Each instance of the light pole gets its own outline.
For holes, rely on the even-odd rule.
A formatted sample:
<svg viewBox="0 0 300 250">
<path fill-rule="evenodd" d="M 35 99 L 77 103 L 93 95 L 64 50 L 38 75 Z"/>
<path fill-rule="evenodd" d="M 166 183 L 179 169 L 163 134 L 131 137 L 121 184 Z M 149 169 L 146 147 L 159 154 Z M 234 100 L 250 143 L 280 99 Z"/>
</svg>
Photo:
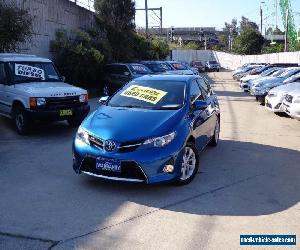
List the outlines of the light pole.
<svg viewBox="0 0 300 250">
<path fill-rule="evenodd" d="M 146 35 L 148 35 L 148 2 L 149 1 L 145 0 L 145 12 L 146 16 L 145 14 L 146 18 Z"/>
<path fill-rule="evenodd" d="M 266 2 L 262 1 L 260 3 L 260 30 L 262 35 L 263 31 L 263 15 L 262 4 L 266 4 L 264 3 Z"/>
</svg>

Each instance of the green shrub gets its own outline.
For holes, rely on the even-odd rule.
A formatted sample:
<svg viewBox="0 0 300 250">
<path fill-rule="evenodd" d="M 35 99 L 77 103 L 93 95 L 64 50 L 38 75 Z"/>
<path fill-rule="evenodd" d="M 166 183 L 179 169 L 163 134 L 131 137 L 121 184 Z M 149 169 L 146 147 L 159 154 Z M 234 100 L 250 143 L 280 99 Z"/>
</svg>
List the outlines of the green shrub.
<svg viewBox="0 0 300 250">
<path fill-rule="evenodd" d="M 0 52 L 7 52 L 14 51 L 18 50 L 18 45 L 29 40 L 30 40 L 32 32 L 32 18 L 27 10 L 18 9 L 14 4 L 7 5 L 0 1 Z"/>
<path fill-rule="evenodd" d="M 52 41 L 50 46 L 52 51 L 54 55 L 54 60 L 60 71 L 62 75 L 66 76 L 67 81 L 75 85 L 84 87 L 89 88 L 95 88 L 93 87 L 101 88 L 100 83 L 101 85 L 103 63 L 104 59 L 104 55 L 96 48 L 94 38 L 92 35 L 86 32 L 77 30 L 68 31 L 64 30 L 61 30 L 56 32 L 56 39 Z"/>
</svg>

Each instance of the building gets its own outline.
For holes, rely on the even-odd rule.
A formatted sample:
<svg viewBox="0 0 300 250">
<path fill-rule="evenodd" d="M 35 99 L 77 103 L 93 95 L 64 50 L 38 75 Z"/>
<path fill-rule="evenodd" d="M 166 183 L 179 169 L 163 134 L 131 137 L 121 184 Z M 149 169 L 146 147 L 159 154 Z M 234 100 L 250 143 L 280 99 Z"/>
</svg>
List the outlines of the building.
<svg viewBox="0 0 300 250">
<path fill-rule="evenodd" d="M 94 6 L 92 0 L 4 0 L 4 2 L 10 4 L 10 3 L 15 4 L 18 8 L 27 9 L 33 18 L 33 32 L 31 41 L 20 46 L 22 53 L 33 54 L 46 57 L 51 57 L 50 48 L 49 46 L 51 41 L 55 39 L 56 31 L 60 29 L 89 29 L 94 23 Z"/>
</svg>

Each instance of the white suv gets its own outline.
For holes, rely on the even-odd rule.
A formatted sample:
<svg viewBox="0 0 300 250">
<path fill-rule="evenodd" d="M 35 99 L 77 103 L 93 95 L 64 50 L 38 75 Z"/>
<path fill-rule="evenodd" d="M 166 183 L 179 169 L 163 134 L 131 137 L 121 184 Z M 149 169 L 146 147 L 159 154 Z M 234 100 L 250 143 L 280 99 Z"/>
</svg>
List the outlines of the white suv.
<svg viewBox="0 0 300 250">
<path fill-rule="evenodd" d="M 30 55 L 13 54 L 9 53 L 0 53 L 0 114 L 13 119 L 17 130 L 20 134 L 24 134 L 29 130 L 31 123 L 35 120 L 60 121 L 67 120 L 70 126 L 78 126 L 89 112 L 90 108 L 88 104 L 88 96 L 86 90 L 73 86 L 63 82 L 63 77 L 61 77 L 51 60 Z"/>
</svg>

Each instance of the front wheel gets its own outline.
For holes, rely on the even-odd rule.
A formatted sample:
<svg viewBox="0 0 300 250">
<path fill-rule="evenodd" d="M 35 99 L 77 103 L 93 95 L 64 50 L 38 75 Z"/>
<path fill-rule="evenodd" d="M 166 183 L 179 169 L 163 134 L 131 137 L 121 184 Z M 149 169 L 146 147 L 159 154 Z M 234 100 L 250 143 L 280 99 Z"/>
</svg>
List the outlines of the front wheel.
<svg viewBox="0 0 300 250">
<path fill-rule="evenodd" d="M 13 116 L 14 123 L 18 133 L 21 135 L 24 135 L 28 133 L 31 125 L 31 122 L 29 118 L 26 113 L 24 108 L 20 106 L 15 106 L 17 107 L 14 107 L 12 116 Z"/>
<path fill-rule="evenodd" d="M 191 182 L 195 177 L 199 168 L 199 156 L 198 151 L 194 145 L 193 143 L 188 142 L 185 146 L 184 151 L 181 162 L 181 173 L 179 178 L 177 179 L 176 184 L 181 185 L 185 185 Z"/>
</svg>

